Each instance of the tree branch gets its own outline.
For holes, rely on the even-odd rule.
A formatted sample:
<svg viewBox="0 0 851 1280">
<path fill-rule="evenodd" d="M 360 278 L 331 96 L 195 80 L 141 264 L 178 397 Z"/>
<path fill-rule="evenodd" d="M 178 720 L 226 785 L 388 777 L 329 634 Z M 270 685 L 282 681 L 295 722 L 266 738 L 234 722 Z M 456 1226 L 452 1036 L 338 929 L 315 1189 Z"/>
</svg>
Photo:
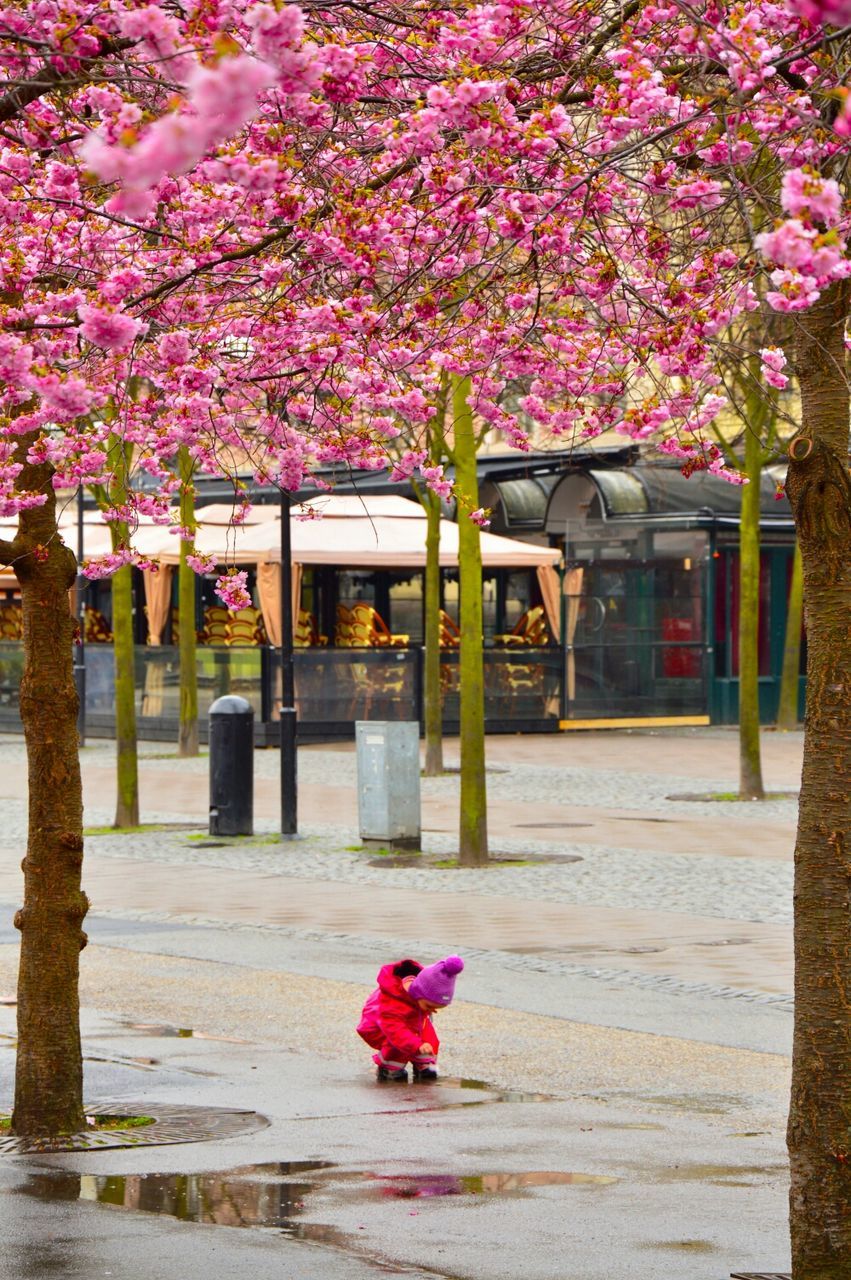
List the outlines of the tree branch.
<svg viewBox="0 0 851 1280">
<path fill-rule="evenodd" d="M 114 40 L 103 39 L 98 54 L 79 59 L 80 70 L 69 75 L 46 62 L 32 79 L 23 82 L 0 99 L 0 122 L 5 122 L 15 119 L 29 105 L 66 82 L 80 83 L 80 72 L 88 79 L 88 73 L 100 60 L 133 46 L 137 42 L 129 39 Z"/>
</svg>

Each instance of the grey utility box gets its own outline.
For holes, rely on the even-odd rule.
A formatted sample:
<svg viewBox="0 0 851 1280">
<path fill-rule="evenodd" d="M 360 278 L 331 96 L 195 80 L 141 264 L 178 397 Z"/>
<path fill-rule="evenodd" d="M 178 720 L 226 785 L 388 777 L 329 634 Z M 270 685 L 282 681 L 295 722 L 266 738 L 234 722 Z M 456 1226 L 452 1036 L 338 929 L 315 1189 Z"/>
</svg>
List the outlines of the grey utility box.
<svg viewBox="0 0 851 1280">
<path fill-rule="evenodd" d="M 356 726 L 359 826 L 361 842 L 368 847 L 382 847 L 394 850 L 419 849 L 421 836 L 419 732 L 418 722 L 357 721 Z"/>
</svg>

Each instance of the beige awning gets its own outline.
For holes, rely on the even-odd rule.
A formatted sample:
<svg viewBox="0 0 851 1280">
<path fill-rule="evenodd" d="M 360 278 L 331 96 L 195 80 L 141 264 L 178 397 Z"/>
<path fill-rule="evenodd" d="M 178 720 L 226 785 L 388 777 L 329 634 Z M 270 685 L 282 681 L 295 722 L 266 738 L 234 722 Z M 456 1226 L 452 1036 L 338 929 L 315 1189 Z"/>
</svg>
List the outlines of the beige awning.
<svg viewBox="0 0 851 1280">
<path fill-rule="evenodd" d="M 292 561 L 305 566 L 318 565 L 371 568 L 420 568 L 425 566 L 426 515 L 419 503 L 389 494 L 362 498 L 352 495 L 329 495 L 315 499 L 311 509 L 293 507 L 291 522 Z M 255 507 L 241 527 L 229 528 L 222 520 L 223 513 L 233 510 L 228 504 L 197 508 L 197 550 L 217 556 L 220 565 L 246 565 L 280 561 L 280 516 L 277 506 Z M 559 549 L 527 543 L 481 531 L 482 562 L 485 567 L 530 568 L 558 563 L 561 554 Z M 458 528 L 454 521 L 441 519 L 440 566 L 455 567 L 458 562 Z M 164 563 L 177 563 L 178 547 L 165 550 L 162 556 Z"/>
</svg>

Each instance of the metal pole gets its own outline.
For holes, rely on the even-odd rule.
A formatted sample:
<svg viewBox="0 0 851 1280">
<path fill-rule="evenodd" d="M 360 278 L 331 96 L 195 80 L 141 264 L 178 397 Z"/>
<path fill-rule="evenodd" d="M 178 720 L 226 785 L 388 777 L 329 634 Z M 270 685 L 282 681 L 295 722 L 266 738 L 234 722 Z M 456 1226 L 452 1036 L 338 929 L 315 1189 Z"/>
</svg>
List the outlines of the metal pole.
<svg viewBox="0 0 851 1280">
<path fill-rule="evenodd" d="M 82 484 L 78 487 L 77 502 L 77 569 L 76 592 L 76 611 L 79 629 L 79 641 L 74 647 L 73 662 L 74 679 L 78 696 L 78 712 L 77 725 L 79 746 L 85 746 L 86 732 L 86 677 L 85 654 L 85 610 L 84 593 L 86 582 L 81 570 L 84 557 L 84 488 Z"/>
<path fill-rule="evenodd" d="M 280 732 L 281 804 L 281 831 L 283 835 L 296 835 L 298 830 L 297 813 L 297 776 L 296 735 L 297 723 L 295 701 L 293 642 L 292 564 L 291 559 L 290 494 L 282 490 L 280 496 L 281 550 L 281 693 Z"/>
</svg>

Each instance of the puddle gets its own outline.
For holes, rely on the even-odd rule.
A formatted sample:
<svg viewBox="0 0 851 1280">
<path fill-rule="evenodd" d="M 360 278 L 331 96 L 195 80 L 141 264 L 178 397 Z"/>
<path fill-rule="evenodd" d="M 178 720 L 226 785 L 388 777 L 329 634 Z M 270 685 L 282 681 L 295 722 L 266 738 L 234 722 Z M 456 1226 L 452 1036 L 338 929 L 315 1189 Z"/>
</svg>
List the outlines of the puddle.
<svg viewBox="0 0 851 1280">
<path fill-rule="evenodd" d="M 303 1239 L 321 1239 L 329 1229 L 321 1225 L 296 1222 L 305 1207 L 305 1198 L 324 1184 L 321 1177 L 308 1177 L 336 1167 L 332 1163 L 318 1160 L 256 1164 L 221 1171 L 187 1174 L 94 1175 L 65 1173 L 31 1175 L 21 1193 L 44 1201 L 79 1200 L 142 1213 L 152 1213 L 182 1221 L 235 1228 L 272 1228 Z M 537 1171 L 529 1172 L 502 1172 L 471 1175 L 432 1174 L 414 1175 L 378 1175 L 374 1173 L 342 1173 L 334 1181 L 344 1181 L 369 1198 L 409 1199 L 519 1193 L 538 1187 L 566 1185 L 605 1186 L 619 1182 L 619 1178 L 575 1172 Z"/>
<path fill-rule="evenodd" d="M 458 1087 L 462 1089 L 488 1092 L 493 1096 L 485 1101 L 507 1102 L 514 1103 L 530 1103 L 552 1101 L 554 1096 L 541 1093 L 537 1093 L 500 1089 L 485 1081 L 471 1078 L 460 1078 L 456 1079 L 448 1078 L 437 1083 Z"/>
<path fill-rule="evenodd" d="M 697 1164 L 645 1167 L 646 1173 L 655 1181 L 673 1181 L 706 1182 L 720 1186 L 752 1186 L 755 1178 L 769 1178 L 788 1174 L 788 1166 L 780 1164 L 759 1166 L 718 1165 L 708 1164 Z"/>
<path fill-rule="evenodd" d="M 514 829 L 543 829 L 554 830 L 588 828 L 594 824 L 586 822 L 533 822 L 531 823 L 514 824 Z"/>
<path fill-rule="evenodd" d="M 24 1189 L 24 1193 L 42 1199 L 77 1199 L 140 1212 L 154 1213 L 184 1221 L 240 1228 L 265 1227 L 295 1233 L 294 1219 L 304 1207 L 304 1199 L 318 1184 L 312 1180 L 301 1180 L 301 1175 L 334 1167 L 327 1161 L 293 1161 L 244 1166 L 225 1171 L 193 1174 L 154 1174 L 111 1176 L 78 1175 L 32 1176 Z"/>
<path fill-rule="evenodd" d="M 502 1194 L 523 1191 L 533 1187 L 563 1185 L 584 1185 L 605 1186 L 617 1183 L 619 1179 L 615 1177 L 573 1172 L 535 1171 L 531 1172 L 506 1172 L 475 1175 L 367 1175 L 376 1180 L 381 1196 L 404 1199 L 485 1194 Z"/>
<path fill-rule="evenodd" d="M 367 865 L 373 867 L 389 868 L 393 869 L 400 868 L 422 867 L 424 865 L 421 855 L 384 855 L 368 860 Z"/>
<path fill-rule="evenodd" d="M 177 1027 L 166 1024 L 152 1024 L 124 1021 L 119 1024 L 125 1029 L 141 1035 L 147 1035 L 160 1038 L 192 1038 L 200 1040 L 237 1044 L 248 1044 L 253 1042 L 240 1038 L 213 1034 L 188 1028 Z M 120 1032 L 111 1032 L 107 1031 L 99 1033 L 101 1035 L 120 1034 Z"/>
<path fill-rule="evenodd" d="M 644 1249 L 660 1249 L 677 1252 L 698 1253 L 708 1253 L 718 1251 L 718 1247 L 709 1241 L 698 1239 L 693 1240 L 671 1241 L 653 1241 L 644 1243 L 639 1246 Z"/>
</svg>

